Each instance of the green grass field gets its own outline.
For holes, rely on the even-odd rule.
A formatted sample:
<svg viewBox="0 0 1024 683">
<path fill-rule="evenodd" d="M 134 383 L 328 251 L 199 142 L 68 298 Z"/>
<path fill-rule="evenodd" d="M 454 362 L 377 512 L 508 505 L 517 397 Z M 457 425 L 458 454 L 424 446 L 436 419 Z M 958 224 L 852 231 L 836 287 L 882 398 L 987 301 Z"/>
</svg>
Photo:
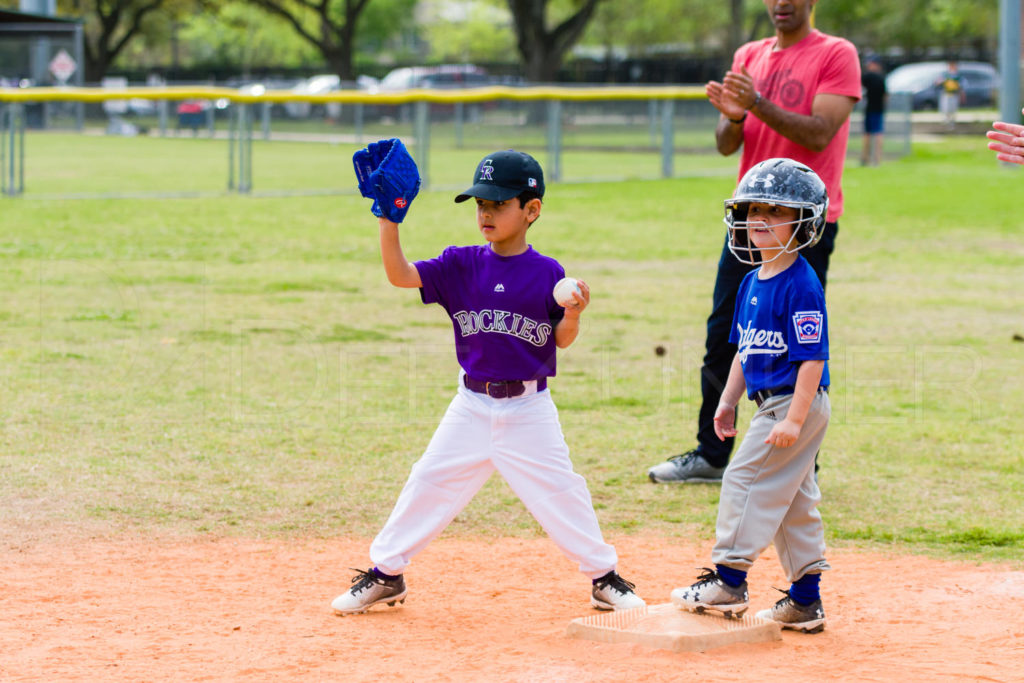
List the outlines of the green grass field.
<svg viewBox="0 0 1024 683">
<path fill-rule="evenodd" d="M 222 196 L 183 199 L 39 200 L 2 199 L 4 229 L 0 242 L 1 505 L 7 525 L 120 533 L 304 536 L 371 535 L 378 529 L 453 392 L 456 370 L 449 321 L 439 307 L 423 307 L 415 292 L 389 287 L 380 268 L 376 225 L 365 200 L 353 195 L 279 198 Z M 845 176 L 846 208 L 829 277 L 834 417 L 822 453 L 823 513 L 830 542 L 1020 563 L 1024 530 L 1018 507 L 1024 491 L 1024 342 L 1024 242 L 1011 204 L 1022 179 L 997 165 L 980 136 L 917 146 L 910 157 L 869 170 L 851 166 Z M 609 531 L 712 537 L 718 486 L 652 486 L 645 468 L 693 445 L 705 320 L 724 230 L 720 217 L 735 176 L 719 173 L 675 180 L 553 185 L 530 241 L 591 284 L 594 295 L 579 340 L 563 354 L 552 390 L 577 469 L 588 479 L 603 526 Z M 30 140 L 29 179 L 39 190 L 72 192 L 100 184 L 88 159 L 104 154 L 121 185 L 143 191 L 173 169 L 175 189 L 222 189 L 227 165 L 210 170 L 199 140 L 136 147 L 137 141 L 44 135 Z M 435 256 L 447 245 L 478 242 L 472 211 L 445 192 L 426 192 L 418 198 L 402 231 L 406 255 L 413 259 Z M 495 477 L 453 524 L 449 533 L 533 535 L 541 531 L 504 483 Z M 337 185 L 349 184 L 348 149 L 311 147 L 302 173 L 337 173 Z M 479 155 L 471 151 L 433 162 L 467 180 Z M 198 167 L 178 164 L 193 149 Z"/>
</svg>

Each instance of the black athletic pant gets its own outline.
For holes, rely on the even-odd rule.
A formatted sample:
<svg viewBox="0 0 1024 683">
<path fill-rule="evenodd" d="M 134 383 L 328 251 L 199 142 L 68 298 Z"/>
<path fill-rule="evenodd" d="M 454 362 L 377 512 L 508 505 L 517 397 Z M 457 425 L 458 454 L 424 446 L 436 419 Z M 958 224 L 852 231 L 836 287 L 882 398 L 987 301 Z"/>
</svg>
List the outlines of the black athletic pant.
<svg viewBox="0 0 1024 683">
<path fill-rule="evenodd" d="M 715 434 L 713 420 L 737 347 L 729 342 L 729 337 L 738 289 L 745 275 L 756 267 L 742 263 L 728 250 L 728 234 L 720 258 L 714 290 L 712 311 L 707 321 L 706 351 L 701 372 L 702 403 L 698 419 L 698 451 L 711 466 L 726 467 L 734 444 L 734 437 L 721 442 Z M 821 239 L 815 246 L 798 252 L 806 258 L 818 276 L 824 288 L 830 258 L 838 231 L 838 223 L 833 222 L 825 224 Z"/>
</svg>

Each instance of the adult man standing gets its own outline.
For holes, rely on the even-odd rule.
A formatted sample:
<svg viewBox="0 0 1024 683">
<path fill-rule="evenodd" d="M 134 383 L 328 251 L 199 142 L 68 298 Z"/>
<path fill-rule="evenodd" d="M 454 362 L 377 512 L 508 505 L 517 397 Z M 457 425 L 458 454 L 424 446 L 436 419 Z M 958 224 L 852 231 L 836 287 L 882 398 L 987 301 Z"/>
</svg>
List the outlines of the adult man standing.
<svg viewBox="0 0 1024 683">
<path fill-rule="evenodd" d="M 738 49 L 723 82 L 711 81 L 706 86 L 707 98 L 722 113 L 715 132 L 718 151 L 727 156 L 742 148 L 738 178 L 754 165 L 769 158 L 787 157 L 810 166 L 826 184 L 830 200 L 823 236 L 816 246 L 802 251 L 824 285 L 843 205 L 841 178 L 848 141 L 850 112 L 861 95 L 860 65 L 856 49 L 849 41 L 813 30 L 810 17 L 817 0 L 763 0 L 776 31 L 773 37 L 748 43 Z M 719 440 L 714 432 L 713 420 L 736 348 L 728 340 L 738 286 L 751 267 L 733 258 L 726 239 L 719 262 L 711 313 L 707 321 L 706 352 L 701 373 L 702 403 L 698 420 L 698 447 L 647 470 L 649 478 L 656 483 L 699 482 L 721 482 L 735 439 Z"/>
</svg>

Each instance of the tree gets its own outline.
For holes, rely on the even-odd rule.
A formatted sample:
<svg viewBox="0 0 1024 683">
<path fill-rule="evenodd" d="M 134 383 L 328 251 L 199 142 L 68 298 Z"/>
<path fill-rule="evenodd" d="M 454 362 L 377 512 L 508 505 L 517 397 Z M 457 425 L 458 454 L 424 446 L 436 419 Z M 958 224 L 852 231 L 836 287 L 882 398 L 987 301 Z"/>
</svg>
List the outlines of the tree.
<svg viewBox="0 0 1024 683">
<path fill-rule="evenodd" d="M 511 27 L 512 19 L 504 0 L 481 0 L 473 3 L 428 6 L 428 13 L 421 14 L 423 38 L 429 46 L 429 59 L 433 61 L 450 62 L 493 62 L 496 55 L 511 55 L 516 51 L 515 38 Z"/>
<path fill-rule="evenodd" d="M 354 54 L 357 43 L 357 26 L 371 0 L 248 0 L 254 5 L 273 15 L 283 19 L 306 41 L 317 49 L 323 57 L 329 69 L 344 80 L 354 80 L 356 76 L 354 65 Z M 395 10 L 394 20 L 391 24 L 391 30 L 401 29 L 411 21 L 410 1 L 386 2 L 389 9 Z M 383 3 L 375 2 L 375 6 Z"/>
<path fill-rule="evenodd" d="M 105 76 L 117 57 L 130 42 L 144 33 L 146 22 L 157 13 L 164 10 L 175 11 L 184 11 L 184 3 L 178 0 L 74 0 L 67 6 L 61 4 L 61 9 L 71 14 L 81 16 L 84 21 L 84 40 L 85 66 L 84 77 L 86 82 L 98 82 Z"/>
<path fill-rule="evenodd" d="M 951 55 L 971 51 L 991 51 L 995 49 L 998 32 L 998 3 L 988 0 L 904 0 L 898 3 L 891 0 L 831 0 L 817 4 L 816 12 L 817 24 L 823 30 L 848 38 L 861 49 L 882 52 L 895 48 L 911 58 L 925 56 L 939 46 Z"/>
<path fill-rule="evenodd" d="M 565 18 L 553 28 L 548 27 L 548 0 L 507 0 L 513 18 L 517 44 L 527 79 L 536 82 L 554 82 L 568 52 L 581 37 L 601 0 L 574 0 Z"/>
<path fill-rule="evenodd" d="M 276 17 L 270 17 L 262 10 L 248 3 L 231 1 L 224 4 L 217 13 L 205 12 L 186 21 L 180 29 L 178 35 L 181 64 L 191 66 L 208 64 L 217 66 L 234 65 L 245 76 L 255 69 L 282 68 L 296 68 L 318 64 L 320 53 L 295 33 L 290 25 Z"/>
</svg>

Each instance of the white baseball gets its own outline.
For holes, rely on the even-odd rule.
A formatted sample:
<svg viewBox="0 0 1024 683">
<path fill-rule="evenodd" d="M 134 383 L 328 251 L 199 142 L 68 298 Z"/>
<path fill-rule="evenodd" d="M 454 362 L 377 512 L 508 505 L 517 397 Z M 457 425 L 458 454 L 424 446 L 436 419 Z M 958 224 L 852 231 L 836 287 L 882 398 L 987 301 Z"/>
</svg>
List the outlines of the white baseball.
<svg viewBox="0 0 1024 683">
<path fill-rule="evenodd" d="M 564 307 L 574 301 L 573 292 L 579 293 L 582 297 L 582 291 L 579 286 L 578 282 L 575 278 L 565 277 L 557 282 L 553 290 L 553 295 L 557 303 Z"/>
</svg>

